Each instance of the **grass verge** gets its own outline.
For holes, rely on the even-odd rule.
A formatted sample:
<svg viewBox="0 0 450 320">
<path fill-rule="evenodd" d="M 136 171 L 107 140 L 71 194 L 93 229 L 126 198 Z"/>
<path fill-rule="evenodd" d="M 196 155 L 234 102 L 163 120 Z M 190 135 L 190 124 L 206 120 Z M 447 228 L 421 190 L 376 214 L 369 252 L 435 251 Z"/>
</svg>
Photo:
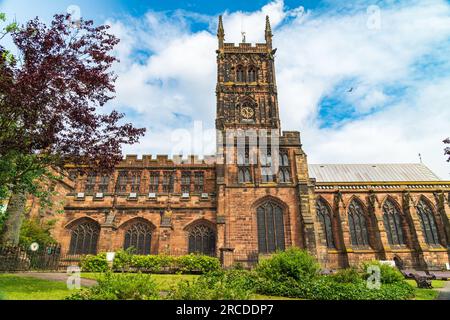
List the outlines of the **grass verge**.
<svg viewBox="0 0 450 320">
<path fill-rule="evenodd" d="M 30 277 L 21 277 L 9 274 L 0 274 L 0 295 L 3 299 L 10 300 L 61 300 L 72 293 L 73 291 L 67 289 L 66 283 L 62 282 L 43 280 Z"/>
</svg>

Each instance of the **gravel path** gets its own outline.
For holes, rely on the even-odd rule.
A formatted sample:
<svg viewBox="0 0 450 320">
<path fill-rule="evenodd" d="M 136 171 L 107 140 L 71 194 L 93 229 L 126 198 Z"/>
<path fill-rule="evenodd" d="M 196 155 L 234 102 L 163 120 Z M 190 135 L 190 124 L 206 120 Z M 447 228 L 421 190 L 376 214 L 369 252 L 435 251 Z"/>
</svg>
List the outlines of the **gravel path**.
<svg viewBox="0 0 450 320">
<path fill-rule="evenodd" d="M 446 284 L 444 288 L 438 290 L 440 291 L 438 298 L 436 299 L 438 300 L 450 300 L 450 281 L 446 281 Z"/>
<path fill-rule="evenodd" d="M 54 281 L 67 282 L 69 275 L 65 273 L 47 273 L 29 272 L 23 273 L 14 273 L 14 275 L 22 277 L 31 277 L 39 279 Z M 91 279 L 87 279 L 81 278 L 81 286 L 83 286 L 87 287 L 95 285 L 98 281 Z"/>
</svg>

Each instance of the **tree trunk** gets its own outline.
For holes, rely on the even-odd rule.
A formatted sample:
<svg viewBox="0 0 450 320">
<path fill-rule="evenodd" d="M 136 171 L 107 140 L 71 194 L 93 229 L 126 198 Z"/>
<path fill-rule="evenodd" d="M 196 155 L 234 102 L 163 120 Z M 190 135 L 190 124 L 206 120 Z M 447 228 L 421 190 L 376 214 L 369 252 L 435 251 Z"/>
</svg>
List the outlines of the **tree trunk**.
<svg viewBox="0 0 450 320">
<path fill-rule="evenodd" d="M 19 241 L 20 231 L 22 225 L 24 214 L 25 207 L 26 203 L 26 195 L 24 191 L 18 191 L 10 197 L 6 213 L 7 218 L 4 224 L 2 236 L 1 243 L 4 244 L 18 245 Z"/>
</svg>

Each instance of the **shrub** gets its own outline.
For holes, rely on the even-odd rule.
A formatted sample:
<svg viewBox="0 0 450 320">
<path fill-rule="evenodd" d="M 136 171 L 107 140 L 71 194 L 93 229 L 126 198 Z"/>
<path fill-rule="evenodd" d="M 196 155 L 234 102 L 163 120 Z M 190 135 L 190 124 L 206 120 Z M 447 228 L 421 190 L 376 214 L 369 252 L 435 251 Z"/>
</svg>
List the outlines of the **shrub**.
<svg viewBox="0 0 450 320">
<path fill-rule="evenodd" d="M 258 283 L 256 287 L 256 292 L 262 294 L 317 300 L 402 300 L 414 297 L 414 288 L 405 282 L 389 284 L 383 284 L 380 289 L 368 289 L 365 281 L 351 282 L 341 282 L 335 281 L 332 276 L 320 276 L 312 281 L 300 282 L 290 280 L 280 283 L 265 279 L 259 279 Z"/>
<path fill-rule="evenodd" d="M 57 242 L 51 235 L 50 230 L 54 227 L 55 220 L 45 221 L 39 221 L 39 219 L 33 219 L 24 219 L 23 223 L 20 230 L 20 234 L 19 243 L 24 246 L 29 247 L 31 243 L 36 242 L 43 248 L 48 245 L 52 244 L 56 244 Z"/>
<path fill-rule="evenodd" d="M 183 273 L 206 273 L 220 270 L 221 266 L 220 267 L 220 262 L 217 258 L 208 256 L 189 254 L 191 255 L 182 256 L 178 257 L 176 261 L 177 267 L 178 270 Z"/>
<path fill-rule="evenodd" d="M 83 272 L 105 272 L 109 270 L 108 264 L 106 258 L 106 253 L 100 253 L 102 254 L 94 255 L 88 255 L 84 257 L 83 258 L 80 262 L 80 267 Z"/>
<path fill-rule="evenodd" d="M 113 270 L 125 272 L 123 271 L 129 271 L 133 264 L 133 255 L 134 249 L 130 248 L 126 250 L 118 250 L 115 254 L 115 255 L 113 263 Z"/>
<path fill-rule="evenodd" d="M 116 274 L 109 272 L 98 279 L 98 284 L 92 287 L 78 291 L 67 298 L 69 300 L 155 300 L 160 299 L 156 284 L 150 275 L 145 275 L 140 273 L 136 274 Z"/>
<path fill-rule="evenodd" d="M 377 289 L 371 289 L 367 287 L 366 281 L 368 274 L 360 274 L 357 269 L 352 268 L 341 270 L 330 276 L 318 276 L 319 267 L 315 259 L 306 252 L 296 249 L 291 249 L 283 253 L 278 253 L 260 263 L 256 269 L 257 275 L 254 285 L 255 291 L 261 294 L 319 300 L 400 300 L 414 297 L 414 288 L 405 282 L 401 274 L 395 269 L 389 266 L 372 263 L 367 264 L 377 264 L 381 271 L 381 287 Z"/>
<path fill-rule="evenodd" d="M 140 256 L 136 255 L 132 257 L 132 267 L 138 270 L 144 270 L 147 272 L 152 272 L 156 273 L 164 271 L 166 269 L 173 269 L 175 264 L 176 258 L 171 256 L 163 255 L 156 255 Z"/>
<path fill-rule="evenodd" d="M 192 281 L 182 281 L 170 291 L 167 297 L 168 299 L 177 300 L 248 300 L 254 291 L 254 284 L 252 275 L 247 271 L 229 270 L 231 271 L 221 271 L 213 272 L 203 275 Z"/>
<path fill-rule="evenodd" d="M 367 271 L 369 266 L 376 266 L 380 267 L 381 283 L 386 284 L 391 284 L 395 283 L 404 282 L 404 277 L 399 270 L 398 271 L 395 267 L 389 266 L 391 265 L 382 264 L 378 261 L 371 261 L 362 264 L 362 268 L 364 272 L 364 274 L 363 278 L 366 279 L 371 275 L 367 273 Z"/>
<path fill-rule="evenodd" d="M 285 251 L 277 253 L 266 259 L 263 259 L 259 264 L 256 269 L 257 274 L 261 277 L 269 280 L 278 281 L 285 281 L 289 279 L 292 279 L 296 281 L 307 281 L 318 276 L 319 269 L 319 265 L 314 257 L 305 251 L 297 248 L 291 248 Z"/>
<path fill-rule="evenodd" d="M 308 295 L 304 292 L 304 288 L 301 287 L 297 281 L 291 278 L 286 279 L 282 281 L 277 281 L 272 279 L 268 279 L 263 277 L 257 277 L 255 284 L 255 292 L 259 294 L 276 296 L 280 296 L 296 298 L 306 298 Z"/>
<path fill-rule="evenodd" d="M 357 269 L 353 268 L 346 268 L 348 269 L 343 269 L 339 270 L 334 274 L 330 276 L 330 279 L 338 283 L 358 283 L 362 281 L 363 281 L 361 274 L 359 273 Z"/>
<path fill-rule="evenodd" d="M 133 255 L 131 250 L 120 250 L 116 252 L 113 264 L 113 270 L 122 272 L 135 271 L 140 271 L 154 273 L 166 272 L 197 273 L 205 273 L 220 270 L 220 262 L 217 258 L 206 256 L 193 254 L 184 256 L 176 257 L 165 255 Z M 89 255 L 82 259 L 80 266 L 84 272 L 103 272 L 108 270 L 108 266 L 105 252 L 95 256 Z"/>
</svg>

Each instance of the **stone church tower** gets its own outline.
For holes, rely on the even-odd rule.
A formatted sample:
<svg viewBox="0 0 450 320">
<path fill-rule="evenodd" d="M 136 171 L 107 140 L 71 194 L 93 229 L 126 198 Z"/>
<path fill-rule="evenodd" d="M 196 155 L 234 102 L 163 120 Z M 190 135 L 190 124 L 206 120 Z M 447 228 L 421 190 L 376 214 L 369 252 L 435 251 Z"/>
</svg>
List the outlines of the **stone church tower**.
<svg viewBox="0 0 450 320">
<path fill-rule="evenodd" d="M 275 55 L 276 49 L 272 48 L 272 33 L 269 17 L 266 18 L 265 35 L 265 43 L 252 44 L 243 42 L 238 44 L 224 42 L 225 34 L 221 17 L 219 16 L 217 62 L 217 113 L 216 126 L 218 134 L 217 190 L 218 200 L 217 206 L 219 230 L 219 247 L 226 251 L 234 251 L 234 255 L 248 256 L 247 252 L 267 253 L 293 246 L 305 247 L 315 254 L 315 238 L 312 218 L 313 206 L 312 186 L 309 181 L 306 156 L 301 147 L 299 132 L 280 132 L 280 125 L 275 68 Z"/>
</svg>

